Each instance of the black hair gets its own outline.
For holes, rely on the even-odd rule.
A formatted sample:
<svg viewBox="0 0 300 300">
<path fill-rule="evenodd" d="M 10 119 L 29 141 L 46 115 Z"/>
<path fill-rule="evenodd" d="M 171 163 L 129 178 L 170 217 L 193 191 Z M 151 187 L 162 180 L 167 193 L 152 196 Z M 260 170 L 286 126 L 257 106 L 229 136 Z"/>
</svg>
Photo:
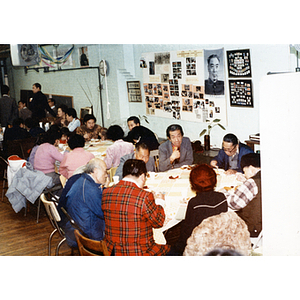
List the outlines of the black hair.
<svg viewBox="0 0 300 300">
<path fill-rule="evenodd" d="M 232 143 L 234 146 L 238 144 L 238 139 L 234 134 L 230 133 L 228 134 L 227 134 L 223 137 L 223 141 L 225 142 Z"/>
<path fill-rule="evenodd" d="M 212 250 L 210 250 L 207 254 L 206 252 L 205 256 L 242 256 L 242 254 L 237 251 L 233 249 L 226 249 L 220 248 L 216 248 Z"/>
<path fill-rule="evenodd" d="M 63 136 L 64 135 L 70 136 L 71 133 L 67 127 L 62 127 L 60 130 Z"/>
<path fill-rule="evenodd" d="M 11 90 L 10 89 L 7 85 L 3 85 L 1 88 L 2 95 L 7 94 L 9 94 L 7 93 Z"/>
<path fill-rule="evenodd" d="M 86 114 L 83 119 L 83 123 L 85 123 L 90 120 L 91 120 L 91 119 L 95 121 L 96 124 L 96 119 L 94 115 L 90 114 Z"/>
<path fill-rule="evenodd" d="M 60 140 L 60 139 L 62 135 L 60 131 L 49 131 L 49 129 L 46 133 L 46 142 L 48 142 L 50 144 L 54 145 L 56 140 Z"/>
<path fill-rule="evenodd" d="M 213 58 L 217 58 L 220 63 L 220 59 L 218 55 L 217 54 L 213 54 L 211 55 L 207 58 L 207 63 L 209 64 L 211 59 Z"/>
<path fill-rule="evenodd" d="M 19 100 L 18 103 L 22 103 L 26 105 L 27 105 L 26 101 L 24 100 Z"/>
<path fill-rule="evenodd" d="M 61 104 L 57 107 L 59 108 L 65 113 L 67 113 L 68 107 L 68 106 L 64 104 Z"/>
<path fill-rule="evenodd" d="M 35 83 L 33 84 L 37 89 L 38 87 L 41 91 L 42 88 L 40 83 Z"/>
<path fill-rule="evenodd" d="M 15 126 L 21 126 L 19 125 L 24 124 L 24 120 L 21 118 L 17 118 L 13 120 L 12 125 Z"/>
<path fill-rule="evenodd" d="M 243 155 L 241 158 L 241 162 L 240 164 L 242 169 L 251 165 L 254 167 L 259 168 L 261 167 L 260 160 L 260 154 L 258 153 L 250 153 Z"/>
<path fill-rule="evenodd" d="M 135 149 L 137 152 L 141 149 L 144 149 L 149 151 L 150 153 L 149 147 L 147 146 L 148 145 L 142 142 L 140 142 L 135 145 Z"/>
<path fill-rule="evenodd" d="M 173 124 L 169 126 L 168 127 L 166 131 L 166 134 L 169 139 L 170 137 L 170 131 L 173 131 L 180 130 L 182 136 L 184 135 L 183 130 L 181 126 L 177 124 Z"/>
<path fill-rule="evenodd" d="M 128 176 L 126 175 L 131 175 L 135 177 L 139 177 L 140 175 L 145 174 L 146 176 L 147 171 L 145 162 L 141 160 L 133 159 L 129 159 L 124 163 L 123 168 L 123 177 Z"/>
<path fill-rule="evenodd" d="M 77 118 L 77 113 L 75 109 L 73 108 L 68 108 L 67 112 L 65 113 L 68 114 L 70 116 L 74 117 L 72 118 Z"/>
<path fill-rule="evenodd" d="M 35 118 L 29 117 L 31 118 L 28 118 L 26 119 L 24 125 L 25 123 L 25 126 L 29 128 L 29 129 L 37 127 L 39 127 L 39 123 L 37 119 Z"/>
<path fill-rule="evenodd" d="M 55 106 L 56 103 L 56 100 L 53 98 L 49 98 L 49 101 L 53 102 Z"/>
<path fill-rule="evenodd" d="M 132 116 L 127 119 L 127 123 L 130 121 L 132 121 L 136 124 L 140 124 L 140 119 L 139 118 L 135 116 Z"/>
<path fill-rule="evenodd" d="M 74 148 L 79 148 L 79 147 L 83 148 L 85 144 L 85 140 L 83 136 L 78 134 L 75 134 L 71 135 L 68 141 L 68 144 L 71 150 L 76 149 Z"/>
<path fill-rule="evenodd" d="M 109 127 L 106 134 L 107 135 L 107 139 L 110 139 L 114 141 L 121 139 L 124 137 L 124 132 L 122 128 L 118 125 L 113 125 Z"/>
</svg>

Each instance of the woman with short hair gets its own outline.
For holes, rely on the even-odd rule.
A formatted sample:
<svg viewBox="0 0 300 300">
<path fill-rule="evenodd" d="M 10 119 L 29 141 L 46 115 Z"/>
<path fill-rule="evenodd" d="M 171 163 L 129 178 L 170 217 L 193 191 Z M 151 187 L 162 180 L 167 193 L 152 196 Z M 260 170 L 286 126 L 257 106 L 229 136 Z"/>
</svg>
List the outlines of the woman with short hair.
<svg viewBox="0 0 300 300">
<path fill-rule="evenodd" d="M 190 174 L 190 182 L 192 190 L 196 191 L 196 196 L 189 200 L 185 218 L 181 224 L 180 236 L 177 242 L 171 249 L 169 255 L 182 255 L 185 248 L 187 239 L 189 238 L 194 228 L 200 224 L 205 219 L 211 216 L 219 214 L 228 210 L 227 201 L 223 193 L 214 191 L 217 180 L 216 174 L 212 167 L 206 164 L 201 164 L 193 168 Z"/>
<path fill-rule="evenodd" d="M 83 122 L 85 124 L 81 126 L 76 129 L 76 133 L 83 136 L 85 140 L 85 141 L 89 141 L 92 139 L 99 139 L 99 135 L 102 127 L 100 125 L 96 124 L 96 119 L 94 115 L 90 114 L 86 114 L 83 119 Z"/>
</svg>

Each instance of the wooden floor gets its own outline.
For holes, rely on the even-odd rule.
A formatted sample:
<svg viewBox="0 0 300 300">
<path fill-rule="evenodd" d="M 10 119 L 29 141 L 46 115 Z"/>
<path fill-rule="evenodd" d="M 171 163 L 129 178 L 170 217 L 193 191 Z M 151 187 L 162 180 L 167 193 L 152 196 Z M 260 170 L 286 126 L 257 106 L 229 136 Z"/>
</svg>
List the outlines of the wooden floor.
<svg viewBox="0 0 300 300">
<path fill-rule="evenodd" d="M 3 202 L 1 198 L 3 181 L 0 177 L 0 256 L 48 256 L 48 240 L 50 233 L 54 230 L 47 216 L 42 204 L 39 220 L 37 224 L 37 206 L 35 203 L 34 205 L 27 201 L 28 207 L 25 217 L 25 208 L 16 214 L 5 195 Z M 166 239 L 170 245 L 174 244 L 179 237 L 180 229 L 180 223 L 166 232 Z M 72 252 L 65 241 L 60 248 L 59 255 L 62 256 L 71 256 Z M 57 232 L 52 238 L 51 255 L 55 256 L 55 248 L 61 239 Z M 78 256 L 79 252 L 75 249 L 73 255 Z"/>
<path fill-rule="evenodd" d="M 27 202 L 29 204 L 26 215 L 24 215 L 25 209 L 22 209 L 19 213 L 15 213 L 11 205 L 5 196 L 3 201 L 1 201 L 2 189 L 2 180 L 0 180 L 0 256 L 48 256 L 48 240 L 50 233 L 54 230 L 45 212 L 43 205 L 41 205 L 41 211 L 39 221 L 37 224 L 37 205 L 32 205 L 31 203 Z M 71 250 L 65 241 L 60 248 L 59 255 L 62 256 L 71 256 Z M 55 248 L 61 239 L 57 232 L 52 239 L 51 255 L 55 256 Z M 79 255 L 78 251 L 74 250 L 74 255 Z"/>
</svg>

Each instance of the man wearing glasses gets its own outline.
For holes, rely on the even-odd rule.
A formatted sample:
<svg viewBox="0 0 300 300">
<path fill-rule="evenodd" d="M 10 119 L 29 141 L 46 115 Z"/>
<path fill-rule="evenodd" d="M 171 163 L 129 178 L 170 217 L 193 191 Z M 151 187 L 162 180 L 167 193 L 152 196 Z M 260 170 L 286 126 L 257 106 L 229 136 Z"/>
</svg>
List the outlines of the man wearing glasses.
<svg viewBox="0 0 300 300">
<path fill-rule="evenodd" d="M 253 153 L 252 149 L 246 145 L 238 141 L 238 139 L 235 135 L 230 133 L 225 135 L 223 139 L 222 147 L 217 156 L 209 163 L 213 167 L 218 167 L 224 169 L 226 174 L 233 174 L 237 172 L 243 173 L 241 166 L 241 159 L 244 155 L 249 153 Z"/>
</svg>

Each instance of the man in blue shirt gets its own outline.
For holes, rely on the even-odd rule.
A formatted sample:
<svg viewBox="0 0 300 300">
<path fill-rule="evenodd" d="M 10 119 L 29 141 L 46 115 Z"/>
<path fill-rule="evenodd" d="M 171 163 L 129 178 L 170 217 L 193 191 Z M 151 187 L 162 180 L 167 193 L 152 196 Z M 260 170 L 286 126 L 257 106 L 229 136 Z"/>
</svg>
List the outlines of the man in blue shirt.
<svg viewBox="0 0 300 300">
<path fill-rule="evenodd" d="M 242 156 L 249 153 L 253 153 L 252 149 L 246 145 L 240 142 L 237 137 L 233 134 L 229 133 L 224 136 L 223 141 L 222 147 L 217 156 L 209 163 L 213 167 L 218 167 L 225 170 L 227 174 L 233 174 L 237 172 L 243 173 L 241 166 L 241 160 Z"/>
<path fill-rule="evenodd" d="M 74 228 L 61 211 L 61 207 L 64 207 L 67 212 L 88 238 L 96 240 L 102 240 L 104 236 L 105 225 L 103 212 L 101 207 L 102 203 L 102 194 L 104 186 L 108 186 L 108 181 L 105 162 L 98 158 L 94 158 L 86 165 L 84 173 L 72 176 L 68 181 L 61 196 L 59 203 L 58 210 L 62 219 L 60 225 L 65 232 L 67 242 L 70 247 L 77 247 L 77 243 L 74 234 Z"/>
</svg>

